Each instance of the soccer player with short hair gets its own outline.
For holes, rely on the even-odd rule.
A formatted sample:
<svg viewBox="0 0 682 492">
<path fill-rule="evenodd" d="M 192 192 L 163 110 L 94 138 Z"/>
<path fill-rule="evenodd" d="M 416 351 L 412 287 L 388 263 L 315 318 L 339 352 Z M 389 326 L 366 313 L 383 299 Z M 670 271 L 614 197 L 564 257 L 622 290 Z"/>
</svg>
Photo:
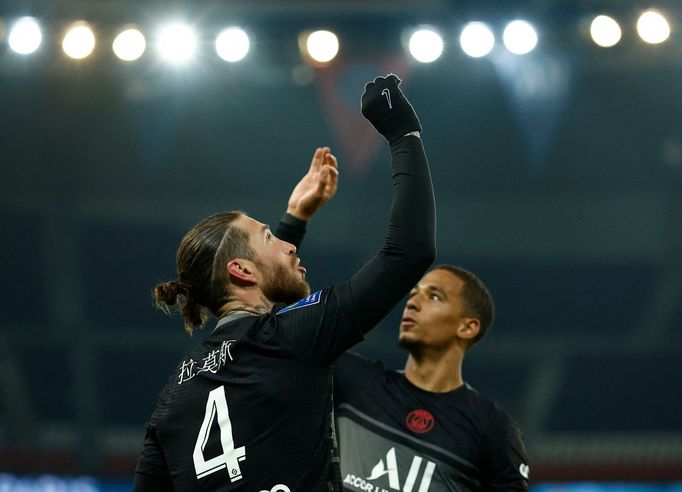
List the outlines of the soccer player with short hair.
<svg viewBox="0 0 682 492">
<path fill-rule="evenodd" d="M 485 336 L 494 318 L 494 304 L 488 289 L 473 273 L 457 266 L 441 265 L 429 271 L 412 289 L 403 311 L 398 342 L 409 354 L 403 371 L 388 369 L 382 362 L 370 361 L 351 353 L 343 354 L 336 364 L 335 387 L 336 418 L 344 488 L 349 491 L 367 490 L 370 485 L 378 489 L 422 492 L 467 491 L 528 491 L 529 465 L 522 435 L 516 422 L 494 403 L 466 383 L 462 377 L 462 364 L 465 354 Z"/>
<path fill-rule="evenodd" d="M 382 249 L 349 280 L 311 294 L 295 246 L 274 236 L 267 226 L 241 212 L 224 212 L 211 216 L 193 227 L 181 241 L 176 258 L 178 279 L 157 285 L 154 295 L 161 307 L 180 305 L 187 332 L 202 327 L 209 312 L 219 320 L 203 343 L 184 357 L 162 391 L 146 431 L 144 446 L 135 471 L 135 491 L 222 491 L 275 492 L 340 490 L 335 470 L 331 380 L 333 362 L 384 317 L 427 269 L 435 257 L 435 207 L 430 174 L 420 135 L 421 127 L 415 112 L 399 88 L 400 81 L 394 74 L 367 84 L 361 101 L 362 113 L 390 143 L 394 190 L 387 235 Z M 304 211 L 310 195 L 321 196 L 335 178 L 334 160 L 325 149 L 317 149 L 312 168 L 320 157 L 325 163 L 298 185 L 291 198 Z M 296 230 L 298 224 L 288 215 L 282 229 Z"/>
</svg>

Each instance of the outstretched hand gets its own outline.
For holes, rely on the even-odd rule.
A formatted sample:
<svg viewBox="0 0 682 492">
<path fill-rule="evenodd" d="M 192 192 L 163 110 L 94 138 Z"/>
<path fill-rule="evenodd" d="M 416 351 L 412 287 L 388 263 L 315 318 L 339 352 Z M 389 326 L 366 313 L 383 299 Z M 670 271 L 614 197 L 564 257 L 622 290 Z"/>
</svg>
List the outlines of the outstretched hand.
<svg viewBox="0 0 682 492">
<path fill-rule="evenodd" d="M 308 221 L 326 203 L 336 194 L 339 174 L 337 160 L 332 154 L 329 147 L 317 148 L 313 156 L 309 170 L 294 188 L 288 202 L 287 212 L 297 218 Z"/>
</svg>

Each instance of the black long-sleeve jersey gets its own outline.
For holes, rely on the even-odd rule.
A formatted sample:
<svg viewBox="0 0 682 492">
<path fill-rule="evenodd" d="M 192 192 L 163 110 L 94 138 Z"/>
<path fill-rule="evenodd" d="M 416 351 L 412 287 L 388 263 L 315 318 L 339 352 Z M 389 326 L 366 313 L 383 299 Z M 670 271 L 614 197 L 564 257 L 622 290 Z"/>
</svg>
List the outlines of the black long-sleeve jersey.
<svg viewBox="0 0 682 492">
<path fill-rule="evenodd" d="M 332 478 L 331 399 L 331 366 L 340 354 L 354 344 L 390 310 L 423 274 L 435 257 L 435 207 L 427 161 L 419 137 L 407 136 L 391 145 L 394 191 L 388 232 L 383 248 L 349 281 L 323 289 L 288 307 L 279 304 L 267 315 L 258 316 L 234 314 L 222 319 L 201 345 L 185 356 L 161 393 L 147 429 L 143 449 L 136 468 L 135 490 L 225 491 L 274 492 L 329 490 Z"/>
<path fill-rule="evenodd" d="M 401 372 L 387 369 L 382 362 L 368 360 L 351 353 L 345 353 L 337 361 L 334 377 L 337 432 L 344 489 L 348 491 L 390 491 L 395 490 L 421 492 L 527 491 L 529 470 L 528 460 L 519 426 L 500 408 L 467 384 L 447 393 L 435 393 L 423 390 L 411 384 Z"/>
</svg>

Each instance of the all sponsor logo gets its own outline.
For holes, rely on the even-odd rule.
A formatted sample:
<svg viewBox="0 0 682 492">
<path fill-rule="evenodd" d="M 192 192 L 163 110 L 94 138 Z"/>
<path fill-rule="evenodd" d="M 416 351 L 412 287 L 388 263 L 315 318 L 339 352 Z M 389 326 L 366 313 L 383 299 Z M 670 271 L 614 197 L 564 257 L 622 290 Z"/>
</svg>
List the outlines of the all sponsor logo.
<svg viewBox="0 0 682 492">
<path fill-rule="evenodd" d="M 419 456 L 414 455 L 409 469 L 402 483 L 397 463 L 395 446 L 387 452 L 385 460 L 381 459 L 372 469 L 369 476 L 364 478 L 348 473 L 344 479 L 344 485 L 366 492 L 388 492 L 392 491 L 413 492 L 428 492 L 436 464 Z M 383 483 L 388 482 L 388 489 L 373 483 L 381 478 Z"/>
</svg>

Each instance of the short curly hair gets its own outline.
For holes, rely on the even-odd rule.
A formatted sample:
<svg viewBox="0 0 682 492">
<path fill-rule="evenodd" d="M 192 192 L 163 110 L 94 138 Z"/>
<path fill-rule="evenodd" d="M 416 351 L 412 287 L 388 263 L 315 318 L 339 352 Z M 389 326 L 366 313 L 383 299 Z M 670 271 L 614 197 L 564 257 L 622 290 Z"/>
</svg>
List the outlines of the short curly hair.
<svg viewBox="0 0 682 492">
<path fill-rule="evenodd" d="M 491 293 L 482 281 L 473 273 L 463 268 L 454 265 L 446 264 L 442 264 L 434 267 L 429 271 L 444 270 L 449 272 L 461 280 L 465 284 L 460 295 L 464 301 L 468 316 L 477 318 L 480 322 L 480 329 L 478 334 L 472 339 L 467 348 L 468 349 L 477 343 L 486 335 L 494 320 L 495 314 L 495 306 Z"/>
</svg>

